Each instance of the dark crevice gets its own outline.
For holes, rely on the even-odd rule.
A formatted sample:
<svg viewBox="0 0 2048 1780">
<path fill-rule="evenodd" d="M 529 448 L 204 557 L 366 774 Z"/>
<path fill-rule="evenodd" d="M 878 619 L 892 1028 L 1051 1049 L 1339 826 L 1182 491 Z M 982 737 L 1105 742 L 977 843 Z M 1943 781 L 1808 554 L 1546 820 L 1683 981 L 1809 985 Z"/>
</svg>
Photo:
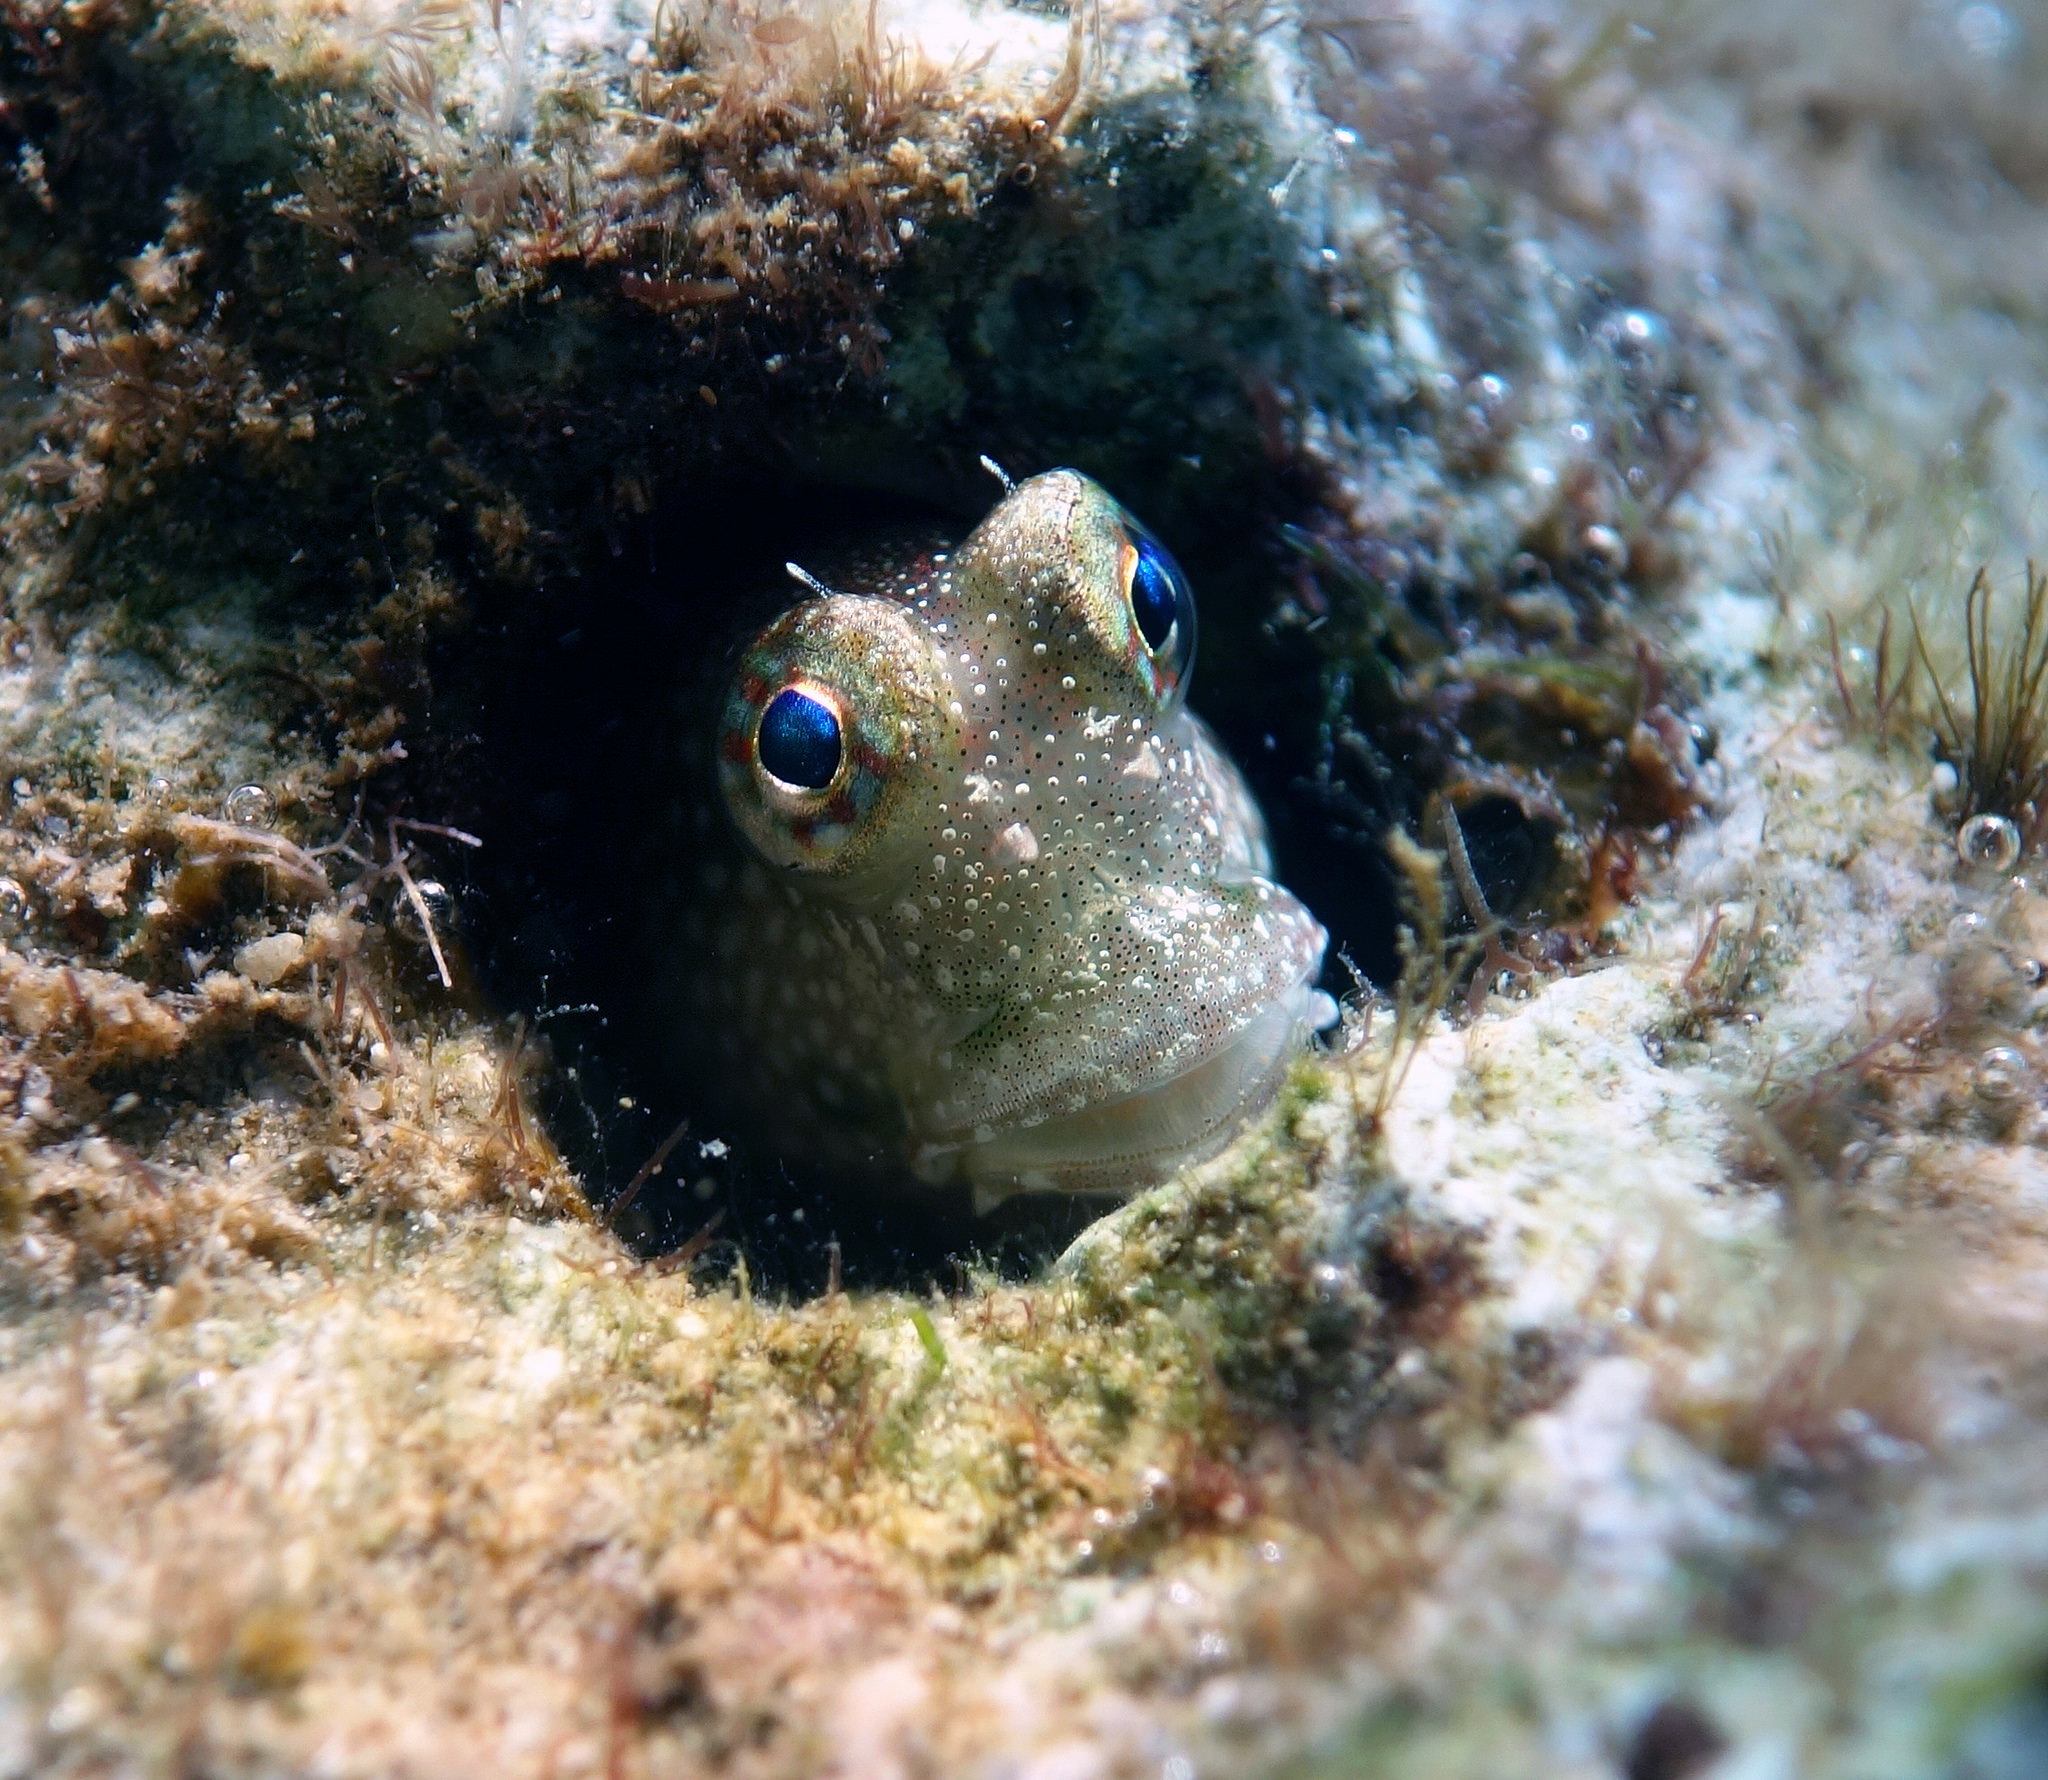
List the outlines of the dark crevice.
<svg viewBox="0 0 2048 1780">
<path fill-rule="evenodd" d="M 486 994 L 501 1007 L 522 1011 L 553 1057 L 542 1108 L 553 1133 L 600 1206 L 614 1197 L 682 1118 L 692 1126 L 667 1167 L 637 1194 L 621 1229 L 645 1253 L 671 1252 L 718 1216 L 709 1263 L 743 1254 L 757 1288 L 803 1294 L 824 1288 L 836 1263 L 845 1285 L 954 1289 L 969 1266 L 993 1265 L 1014 1276 L 1043 1263 L 1109 1202 L 1053 1198 L 1017 1201 L 977 1218 L 963 1191 L 848 1183 L 784 1161 L 769 1144 L 721 1120 L 676 1064 L 675 1012 L 656 999 L 643 913 L 661 878 L 690 867 L 689 845 L 668 820 L 670 800 L 707 789 L 678 782 L 703 735 L 689 734 L 690 714 L 712 709 L 733 653 L 748 633 L 800 595 L 782 571 L 785 560 L 824 564 L 848 544 L 895 530 L 964 534 L 979 515 L 832 485 L 738 479 L 698 485 L 684 500 L 629 526 L 588 574 L 521 603 L 517 627 L 485 624 L 465 634 L 435 671 L 439 699 L 465 709 L 465 723 L 441 729 L 444 767 L 487 845 L 474 855 L 440 854 Z"/>
</svg>

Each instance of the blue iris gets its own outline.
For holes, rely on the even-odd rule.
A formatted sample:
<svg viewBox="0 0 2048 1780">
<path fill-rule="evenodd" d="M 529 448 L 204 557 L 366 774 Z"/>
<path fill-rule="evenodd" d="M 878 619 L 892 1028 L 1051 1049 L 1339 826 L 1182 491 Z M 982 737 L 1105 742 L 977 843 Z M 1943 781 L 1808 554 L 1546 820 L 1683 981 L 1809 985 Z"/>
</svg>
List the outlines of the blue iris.
<svg viewBox="0 0 2048 1780">
<path fill-rule="evenodd" d="M 796 688 L 787 688 L 770 701 L 760 721 L 757 744 L 759 762 L 767 772 L 788 785 L 821 791 L 833 783 L 842 755 L 841 725 L 835 712 L 825 702 Z"/>
<path fill-rule="evenodd" d="M 1140 535 L 1136 541 L 1137 558 L 1130 591 L 1132 611 L 1145 642 L 1155 654 L 1164 647 L 1181 612 L 1184 595 L 1181 575 L 1171 556 L 1151 538 Z"/>
</svg>

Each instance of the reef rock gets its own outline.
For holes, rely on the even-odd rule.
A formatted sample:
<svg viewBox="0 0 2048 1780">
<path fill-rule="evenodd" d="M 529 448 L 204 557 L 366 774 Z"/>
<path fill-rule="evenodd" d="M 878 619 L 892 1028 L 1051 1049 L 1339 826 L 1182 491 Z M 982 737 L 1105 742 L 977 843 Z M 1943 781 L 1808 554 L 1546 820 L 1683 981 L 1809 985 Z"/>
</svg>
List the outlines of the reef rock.
<svg viewBox="0 0 2048 1780">
<path fill-rule="evenodd" d="M 0 7 L 0 257 L 8 298 L 0 445 L 0 1772 L 1008 1775 L 2006 1776 L 2048 1769 L 2048 1052 L 2048 586 L 2030 569 L 2048 439 L 2042 9 L 1864 0 L 1826 13 L 1436 0 L 1415 7 L 676 0 L 6 0 Z M 978 1218 L 963 1188 L 854 1179 L 723 1128 L 678 1053 L 646 911 L 708 858 L 687 803 L 738 643 L 789 601 L 780 567 L 890 540 L 963 537 L 996 498 L 984 455 L 1018 478 L 1072 466 L 1155 526 L 1202 600 L 1201 715 L 1265 814 L 1275 871 L 1328 933 L 1340 1022 L 1231 1147 L 1126 1200 L 1025 1194 Z"/>
</svg>

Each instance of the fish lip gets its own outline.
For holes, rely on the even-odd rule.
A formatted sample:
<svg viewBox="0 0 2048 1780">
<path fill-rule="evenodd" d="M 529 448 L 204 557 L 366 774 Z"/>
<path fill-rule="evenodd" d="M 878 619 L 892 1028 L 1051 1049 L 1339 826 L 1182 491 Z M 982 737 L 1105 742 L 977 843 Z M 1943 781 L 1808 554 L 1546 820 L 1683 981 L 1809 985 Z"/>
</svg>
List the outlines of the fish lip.
<svg viewBox="0 0 2048 1780">
<path fill-rule="evenodd" d="M 1287 1070 L 1319 1023 L 1325 1001 L 1310 973 L 1290 990 L 1269 998 L 1221 1041 L 1210 1045 L 1175 1073 L 1118 1096 L 1062 1113 L 1049 1113 L 1043 1103 L 1073 1085 L 1069 1077 L 997 1124 L 936 1138 L 915 1148 L 912 1167 L 928 1182 L 964 1176 L 983 1210 L 1018 1191 L 1133 1192 L 1215 1153 L 1270 1104 Z"/>
</svg>

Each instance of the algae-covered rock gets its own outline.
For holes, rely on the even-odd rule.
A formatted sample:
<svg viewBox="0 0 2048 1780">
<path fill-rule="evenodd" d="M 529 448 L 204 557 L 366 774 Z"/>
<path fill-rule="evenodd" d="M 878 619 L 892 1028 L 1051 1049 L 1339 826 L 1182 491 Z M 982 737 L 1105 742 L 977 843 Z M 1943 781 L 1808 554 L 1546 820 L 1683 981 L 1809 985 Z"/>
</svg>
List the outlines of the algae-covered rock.
<svg viewBox="0 0 2048 1780">
<path fill-rule="evenodd" d="M 29 0 L 0 8 L 0 255 L 9 299 L 0 442 L 0 1769 L 10 1773 L 1401 1774 L 2023 1776 L 2048 1765 L 2042 1251 L 2041 583 L 2029 573 L 2044 453 L 2039 11 L 2013 6 L 1618 12 L 1591 5 L 1088 6 Z M 694 735 L 788 560 L 966 529 L 995 498 L 981 456 L 1020 476 L 1071 463 L 1156 527 L 1195 582 L 1205 638 L 1196 699 L 1263 802 L 1282 878 L 1328 927 L 1343 1018 L 1230 1149 L 1127 1202 L 1016 1200 L 1000 1216 L 795 1165 L 694 1099 L 646 912 L 707 856 L 690 837 Z"/>
</svg>

